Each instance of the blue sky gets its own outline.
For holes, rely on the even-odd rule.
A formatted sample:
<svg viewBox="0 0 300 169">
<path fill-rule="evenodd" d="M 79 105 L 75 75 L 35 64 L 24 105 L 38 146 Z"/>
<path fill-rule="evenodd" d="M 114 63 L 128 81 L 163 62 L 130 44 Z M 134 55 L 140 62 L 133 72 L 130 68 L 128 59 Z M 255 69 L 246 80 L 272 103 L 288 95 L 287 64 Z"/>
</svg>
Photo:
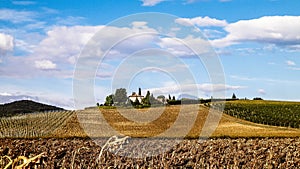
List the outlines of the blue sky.
<svg viewBox="0 0 300 169">
<path fill-rule="evenodd" d="M 198 88 L 194 91 L 185 91 L 184 86 L 181 92 L 196 95 L 203 98 L 210 97 L 212 89 L 224 92 L 228 98 L 234 93 L 239 97 L 246 98 L 260 97 L 273 100 L 300 100 L 299 80 L 300 74 L 300 2 L 293 0 L 142 0 L 119 1 L 115 0 L 89 1 L 85 2 L 68 0 L 58 1 L 49 0 L 41 1 L 16 1 L 0 0 L 0 102 L 5 103 L 20 99 L 31 99 L 68 108 L 74 108 L 73 87 L 74 72 L 78 61 L 91 38 L 98 34 L 101 52 L 105 52 L 105 45 L 120 37 L 145 31 L 160 32 L 160 18 L 157 18 L 157 27 L 151 25 L 150 21 L 140 19 L 136 20 L 127 20 L 128 24 L 122 25 L 119 18 L 138 13 L 151 12 L 168 13 L 178 18 L 170 21 L 177 25 L 176 29 L 169 28 L 170 37 L 174 36 L 180 39 L 189 41 L 191 45 L 199 46 L 203 45 L 195 35 L 204 35 L 216 54 L 222 66 L 225 80 L 223 84 L 212 82 L 203 62 L 176 43 L 172 38 L 165 37 L 145 36 L 136 37 L 123 41 L 112 49 L 108 55 L 101 61 L 96 56 L 93 61 L 100 65 L 94 78 L 95 84 L 94 89 L 95 101 L 102 102 L 107 94 L 111 93 L 118 85 L 116 79 L 120 80 L 122 73 L 130 72 L 127 66 L 119 66 L 125 63 L 129 65 L 126 60 L 141 54 L 140 51 L 154 47 L 167 52 L 179 60 L 173 60 L 169 58 L 168 63 L 178 63 L 175 67 L 161 64 L 170 56 L 167 54 L 156 60 L 161 69 L 150 68 L 142 71 L 127 79 L 130 83 L 126 86 L 128 94 L 142 87 L 143 91 L 152 90 L 156 95 L 169 93 L 176 96 L 180 94 L 176 89 L 176 83 L 182 83 L 185 87 L 194 84 Z M 144 59 L 133 64 L 139 65 L 148 64 L 145 54 Z M 178 29 L 187 30 L 179 38 Z M 183 72 L 192 72 L 193 80 Z M 200 33 L 193 32 L 194 28 L 201 31 Z M 175 69 L 174 74 L 170 73 Z"/>
</svg>

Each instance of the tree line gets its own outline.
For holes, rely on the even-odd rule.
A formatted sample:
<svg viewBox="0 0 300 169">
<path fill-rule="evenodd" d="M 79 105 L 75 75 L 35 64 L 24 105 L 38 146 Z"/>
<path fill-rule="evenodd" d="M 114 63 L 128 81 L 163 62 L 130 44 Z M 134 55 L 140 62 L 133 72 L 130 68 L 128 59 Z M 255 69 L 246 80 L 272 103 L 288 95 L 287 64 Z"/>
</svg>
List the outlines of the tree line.
<svg viewBox="0 0 300 169">
<path fill-rule="evenodd" d="M 114 94 L 107 95 L 105 101 L 104 106 L 124 106 L 122 107 L 132 106 L 137 108 L 141 108 L 154 106 L 158 106 L 166 104 L 173 102 L 175 102 L 175 96 L 171 97 L 171 95 L 168 96 L 170 97 L 166 99 L 164 95 L 158 95 L 156 99 L 153 94 L 154 93 L 150 93 L 150 91 L 147 91 L 146 96 L 140 99 L 137 98 L 140 97 L 141 97 L 141 88 L 139 88 L 138 94 L 134 100 L 129 99 L 129 97 L 125 88 L 119 88 L 118 90 L 117 88 Z M 97 106 L 101 106 L 98 102 L 97 105 Z"/>
<path fill-rule="evenodd" d="M 136 108 L 141 108 L 155 106 L 166 105 L 170 105 L 191 104 L 197 104 L 208 103 L 214 101 L 230 101 L 239 100 L 233 92 L 233 94 L 231 98 L 223 99 L 219 99 L 211 97 L 210 99 L 195 99 L 181 98 L 180 100 L 176 100 L 175 96 L 171 96 L 170 93 L 167 98 L 163 95 L 159 95 L 156 99 L 151 92 L 147 91 L 145 98 L 141 96 L 141 88 L 139 88 L 138 93 L 135 99 L 133 100 L 129 99 L 130 96 L 127 95 L 127 92 L 125 88 L 118 88 L 120 89 L 116 89 L 115 93 L 106 96 L 105 103 L 100 105 L 101 104 L 97 103 L 97 106 L 116 106 L 127 107 L 132 106 Z M 257 97 L 252 100 L 262 100 L 262 98 Z M 245 100 L 249 100 L 246 97 Z"/>
</svg>

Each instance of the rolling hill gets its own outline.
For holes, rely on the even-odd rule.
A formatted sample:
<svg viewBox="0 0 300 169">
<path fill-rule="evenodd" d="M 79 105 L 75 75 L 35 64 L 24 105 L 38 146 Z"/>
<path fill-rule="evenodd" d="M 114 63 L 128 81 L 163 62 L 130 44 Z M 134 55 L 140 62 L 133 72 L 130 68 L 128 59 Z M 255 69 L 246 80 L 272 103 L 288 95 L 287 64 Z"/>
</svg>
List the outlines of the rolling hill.
<svg viewBox="0 0 300 169">
<path fill-rule="evenodd" d="M 54 110 L 64 110 L 64 109 L 54 106 L 44 104 L 36 102 L 29 100 L 19 100 L 21 101 L 17 101 L 5 104 L 0 104 L 0 117 L 8 117 L 20 114 L 23 114 L 35 112 L 40 112 Z"/>
</svg>

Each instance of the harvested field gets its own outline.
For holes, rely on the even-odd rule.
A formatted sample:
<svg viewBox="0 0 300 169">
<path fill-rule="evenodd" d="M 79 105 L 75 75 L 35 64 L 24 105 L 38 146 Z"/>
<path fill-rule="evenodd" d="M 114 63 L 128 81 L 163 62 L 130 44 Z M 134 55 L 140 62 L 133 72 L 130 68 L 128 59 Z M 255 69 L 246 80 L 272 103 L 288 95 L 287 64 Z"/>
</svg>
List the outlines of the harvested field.
<svg viewBox="0 0 300 169">
<path fill-rule="evenodd" d="M 4 168 L 9 163 L 9 159 L 16 159 L 20 156 L 31 158 L 40 154 L 43 154 L 37 160 L 28 164 L 28 166 L 40 168 L 122 168 L 285 168 L 298 168 L 300 165 L 300 138 L 251 138 L 229 139 L 212 139 L 200 142 L 197 140 L 185 140 L 165 153 L 154 156 L 139 158 L 130 158 L 117 155 L 122 153 L 122 149 L 116 155 L 107 151 L 103 152 L 100 160 L 97 160 L 102 147 L 96 145 L 93 140 L 85 139 L 53 139 L 2 139 L 0 142 L 0 168 Z M 139 144 L 136 141 L 131 139 L 129 143 Z M 104 142 L 108 139 L 99 139 L 100 142 Z M 167 144 L 169 140 L 160 140 Z M 134 153 L 132 151 L 126 153 Z"/>
<path fill-rule="evenodd" d="M 57 129 L 64 125 L 72 115 L 76 114 L 72 111 L 51 111 L 53 112 L 35 113 L 28 113 L 24 115 L 20 115 L 9 117 L 4 117 L 0 118 L 0 138 L 10 137 L 13 138 L 30 138 L 43 137 L 47 136 Z"/>
<path fill-rule="evenodd" d="M 221 119 L 217 126 L 216 130 L 212 133 L 211 137 L 229 137 L 233 138 L 244 137 L 300 137 L 300 129 L 285 127 L 281 127 L 258 124 L 237 118 L 224 114 L 222 114 Z M 160 116 L 159 120 L 148 123 L 138 123 L 131 121 L 119 116 L 116 109 L 101 109 L 101 111 L 114 129 L 125 135 L 136 137 L 149 137 L 160 133 L 172 126 L 175 118 L 180 110 L 180 106 L 171 106 L 164 108 L 168 115 Z M 67 121 L 64 125 L 53 132 L 49 137 L 85 137 L 89 136 L 98 137 L 109 137 L 113 135 L 117 135 L 118 133 L 112 134 L 107 133 L 98 129 L 104 128 L 102 123 L 95 118 L 100 112 L 97 108 L 92 108 L 81 111 L 78 111 L 71 117 Z M 207 107 L 201 106 L 198 112 L 189 112 L 186 107 L 182 113 L 185 115 L 185 119 L 196 117 L 191 123 L 195 124 L 186 135 L 187 138 L 198 138 L 202 129 L 209 110 Z M 88 134 L 83 130 L 82 126 L 89 128 L 88 124 L 97 129 L 91 130 Z M 150 113 L 143 108 L 140 113 Z M 177 128 L 185 128 L 185 122 Z M 80 124 L 76 115 L 77 113 L 81 118 Z M 174 137 L 172 134 L 167 137 Z M 124 113 L 130 113 L 129 111 Z M 220 115 L 216 115 L 217 118 Z M 179 130 L 175 132 L 181 131 Z"/>
<path fill-rule="evenodd" d="M 114 135 L 126 135 L 132 137 L 151 137 L 155 136 L 172 138 L 186 136 L 186 138 L 196 138 L 207 135 L 201 133 L 209 111 L 207 107 L 200 105 L 197 112 L 190 104 L 183 107 L 179 106 L 171 106 L 160 108 L 134 110 L 132 109 L 121 109 L 123 117 L 118 114 L 119 110 L 113 109 L 101 109 L 101 113 L 98 108 L 92 108 L 84 110 L 71 112 L 67 111 L 44 113 L 34 113 L 26 115 L 4 118 L 0 118 L 0 138 L 37 138 L 35 137 L 47 138 L 51 137 L 58 138 L 81 137 L 110 137 Z M 214 132 L 209 134 L 213 137 L 232 137 L 236 138 L 241 137 L 300 137 L 300 129 L 291 128 L 266 125 L 259 124 L 240 119 L 224 114 L 212 113 L 211 117 L 216 119 L 212 126 L 217 129 Z M 107 131 L 107 122 L 116 132 Z M 176 118 L 182 120 L 174 126 Z M 106 121 L 99 119 L 100 115 L 104 117 Z M 167 134 L 163 132 L 167 130 L 173 127 Z M 219 118 L 221 118 L 219 123 L 217 123 Z"/>
</svg>

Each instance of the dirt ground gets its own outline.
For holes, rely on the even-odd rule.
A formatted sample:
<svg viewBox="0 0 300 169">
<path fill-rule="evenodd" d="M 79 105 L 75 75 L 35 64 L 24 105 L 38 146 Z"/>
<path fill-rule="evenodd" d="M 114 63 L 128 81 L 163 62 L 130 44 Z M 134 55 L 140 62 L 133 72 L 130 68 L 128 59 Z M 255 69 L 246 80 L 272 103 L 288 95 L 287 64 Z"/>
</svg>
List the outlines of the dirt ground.
<svg viewBox="0 0 300 169">
<path fill-rule="evenodd" d="M 184 140 L 168 150 L 154 156 L 140 156 L 140 158 L 129 158 L 129 156 L 135 153 L 140 153 L 131 145 L 139 145 L 147 149 L 147 144 L 141 144 L 141 140 L 129 139 L 127 143 L 124 143 L 122 148 L 117 151 L 111 149 L 114 153 L 107 151 L 109 147 L 105 148 L 100 157 L 101 151 L 101 147 L 95 143 L 104 143 L 109 138 L 96 140 L 78 138 L 60 139 L 0 139 L 0 168 L 10 167 L 11 169 L 12 165 L 8 166 L 10 160 L 15 160 L 23 156 L 29 159 L 41 155 L 36 159 L 26 164 L 27 168 L 45 168 L 49 169 L 62 168 L 156 168 L 285 168 L 298 168 L 300 165 L 300 138 L 250 138 L 228 139 L 224 138 L 212 139 L 202 141 L 196 140 Z M 163 149 L 171 140 L 152 140 L 153 145 L 159 145 L 155 151 Z M 18 161 L 14 166 L 22 165 L 25 161 Z M 124 154 L 128 156 L 120 156 Z"/>
</svg>

